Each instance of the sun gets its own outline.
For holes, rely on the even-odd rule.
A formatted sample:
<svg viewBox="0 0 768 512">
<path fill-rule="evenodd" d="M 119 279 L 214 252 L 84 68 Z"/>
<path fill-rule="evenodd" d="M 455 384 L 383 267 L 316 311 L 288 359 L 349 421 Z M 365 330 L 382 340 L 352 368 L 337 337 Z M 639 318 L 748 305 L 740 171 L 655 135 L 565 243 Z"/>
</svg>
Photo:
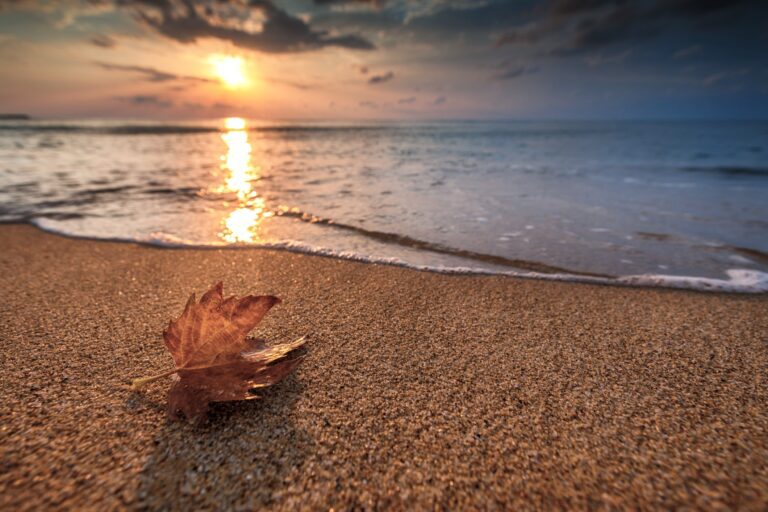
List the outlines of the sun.
<svg viewBox="0 0 768 512">
<path fill-rule="evenodd" d="M 233 56 L 214 55 L 209 58 L 215 72 L 226 87 L 233 88 L 238 88 L 247 85 L 248 81 L 244 72 L 244 61 L 241 57 Z"/>
</svg>

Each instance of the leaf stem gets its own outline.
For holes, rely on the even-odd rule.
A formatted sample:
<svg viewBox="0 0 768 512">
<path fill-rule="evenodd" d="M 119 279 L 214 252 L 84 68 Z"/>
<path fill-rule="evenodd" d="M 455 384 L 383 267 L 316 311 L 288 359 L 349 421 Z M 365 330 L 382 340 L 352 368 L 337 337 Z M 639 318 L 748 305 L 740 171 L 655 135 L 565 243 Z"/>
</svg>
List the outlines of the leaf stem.
<svg viewBox="0 0 768 512">
<path fill-rule="evenodd" d="M 136 390 L 141 389 L 145 385 L 160 379 L 164 377 L 172 375 L 176 373 L 178 369 L 173 369 L 157 375 L 139 378 L 133 379 L 131 383 L 131 389 Z"/>
</svg>

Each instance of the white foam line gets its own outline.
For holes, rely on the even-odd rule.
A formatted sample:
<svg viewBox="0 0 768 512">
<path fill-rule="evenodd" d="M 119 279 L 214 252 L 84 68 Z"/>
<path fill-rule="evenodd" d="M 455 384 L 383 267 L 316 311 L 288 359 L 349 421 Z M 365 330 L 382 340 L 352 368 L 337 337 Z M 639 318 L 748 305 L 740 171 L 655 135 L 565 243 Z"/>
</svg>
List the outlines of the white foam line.
<svg viewBox="0 0 768 512">
<path fill-rule="evenodd" d="M 744 293 L 768 293 L 768 273 L 750 269 L 727 269 L 727 279 L 657 274 L 630 275 L 611 278 L 578 275 L 563 273 L 543 273 L 539 272 L 506 270 L 498 271 L 474 267 L 449 267 L 411 264 L 399 258 L 367 256 L 347 251 L 338 251 L 321 247 L 315 247 L 299 241 L 271 242 L 243 245 L 234 245 L 223 242 L 194 243 L 166 233 L 154 233 L 146 237 L 138 238 L 103 238 L 76 236 L 50 227 L 36 219 L 31 222 L 44 231 L 73 238 L 137 243 L 166 248 L 207 249 L 219 248 L 234 249 L 260 249 L 283 250 L 296 253 L 336 258 L 365 263 L 381 264 L 446 274 L 499 275 L 519 278 L 582 283 L 682 289 L 711 292 Z"/>
<path fill-rule="evenodd" d="M 768 292 L 768 273 L 750 269 L 728 269 L 726 273 L 730 279 L 722 279 L 687 276 L 662 275 L 650 274 L 618 277 L 619 282 L 633 285 L 646 286 L 660 286 L 676 288 L 728 292 L 759 293 Z"/>
</svg>

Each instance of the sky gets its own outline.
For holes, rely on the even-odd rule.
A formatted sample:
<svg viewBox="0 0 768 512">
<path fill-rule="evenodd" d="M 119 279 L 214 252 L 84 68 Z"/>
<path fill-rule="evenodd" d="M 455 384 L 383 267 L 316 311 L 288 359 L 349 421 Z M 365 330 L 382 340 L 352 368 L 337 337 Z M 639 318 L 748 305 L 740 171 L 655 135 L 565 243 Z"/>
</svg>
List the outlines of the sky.
<svg viewBox="0 0 768 512">
<path fill-rule="evenodd" d="M 200 119 L 233 116 L 266 119 L 685 119 L 711 118 L 768 119 L 768 0 L 283 0 L 0 0 L 0 113 L 23 113 L 46 118 Z"/>
</svg>

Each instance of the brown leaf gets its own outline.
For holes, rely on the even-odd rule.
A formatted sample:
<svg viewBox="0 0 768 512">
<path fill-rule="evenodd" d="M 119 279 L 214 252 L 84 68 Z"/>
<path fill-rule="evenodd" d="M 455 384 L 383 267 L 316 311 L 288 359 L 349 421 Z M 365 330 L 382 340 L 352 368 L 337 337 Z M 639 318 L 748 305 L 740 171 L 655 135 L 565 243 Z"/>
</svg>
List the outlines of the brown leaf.
<svg viewBox="0 0 768 512">
<path fill-rule="evenodd" d="M 241 400 L 259 398 L 251 391 L 275 384 L 293 370 L 304 357 L 296 352 L 305 344 L 304 337 L 290 343 L 269 347 L 261 340 L 247 338 L 248 334 L 280 299 L 272 296 L 223 297 L 223 285 L 220 281 L 209 290 L 196 303 L 194 294 L 190 297 L 181 316 L 171 322 L 162 335 L 175 363 L 177 377 L 168 394 L 168 413 L 173 419 L 185 416 L 191 422 L 199 423 L 205 416 L 210 402 Z"/>
</svg>

